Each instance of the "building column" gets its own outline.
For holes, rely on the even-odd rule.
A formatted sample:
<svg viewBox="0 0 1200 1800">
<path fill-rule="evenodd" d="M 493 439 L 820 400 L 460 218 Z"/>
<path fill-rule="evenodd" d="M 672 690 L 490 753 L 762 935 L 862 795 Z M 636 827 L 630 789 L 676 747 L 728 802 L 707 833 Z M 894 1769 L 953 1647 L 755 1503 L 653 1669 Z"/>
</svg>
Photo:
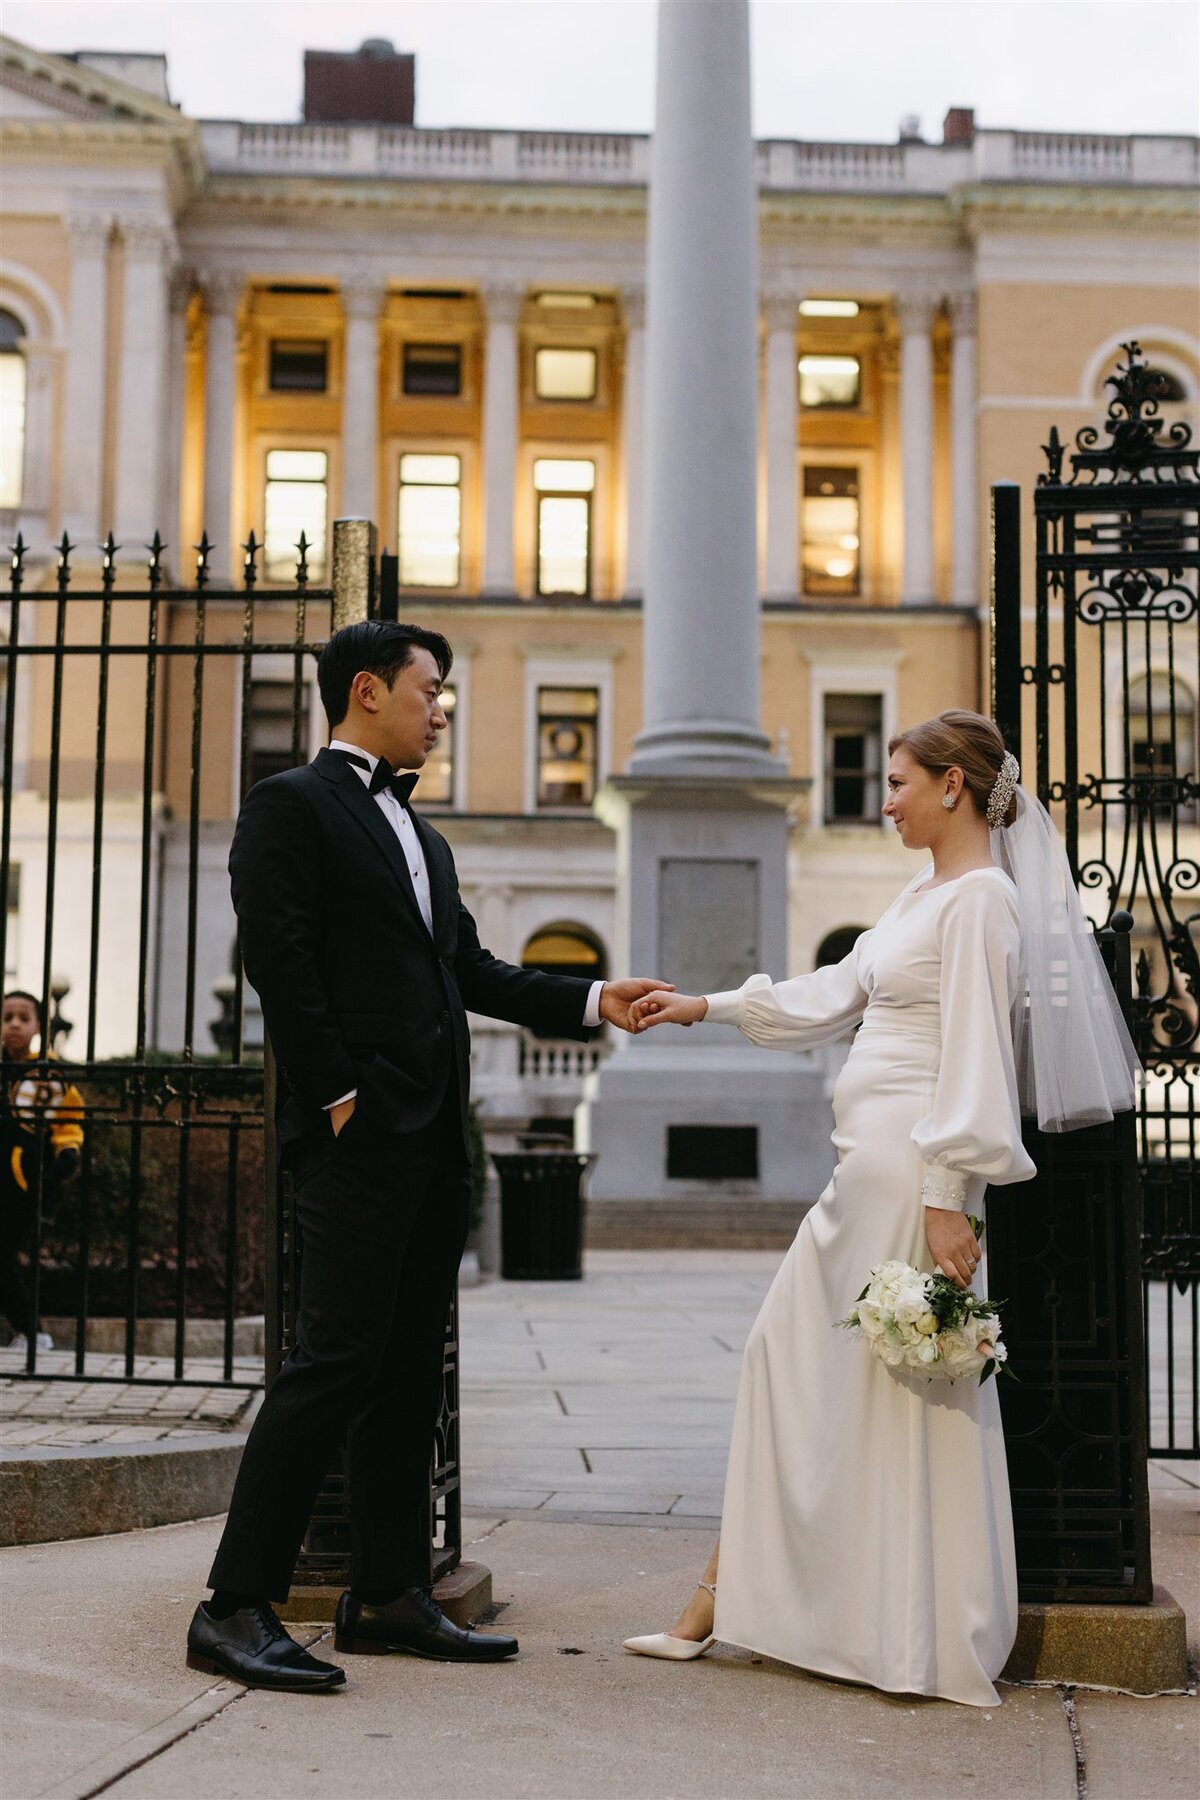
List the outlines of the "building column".
<svg viewBox="0 0 1200 1800">
<path fill-rule="evenodd" d="M 25 426 L 21 500 L 18 512 L 19 528 L 26 543 L 35 554 L 44 554 L 48 547 L 52 460 L 54 437 L 54 371 L 58 352 L 51 344 L 25 341 L 22 351 L 25 367 Z"/>
<path fill-rule="evenodd" d="M 675 0 L 659 8 L 656 122 L 652 145 L 647 245 L 646 516 L 654 524 L 647 534 L 643 722 L 630 765 L 631 774 L 688 773 L 718 767 L 729 777 L 775 770 L 759 722 L 760 629 L 757 556 L 758 397 L 757 206 L 750 121 L 749 37 L 747 0 Z"/>
<path fill-rule="evenodd" d="M 952 462 L 952 513 L 953 537 L 951 603 L 976 608 L 981 602 L 978 561 L 978 527 L 979 505 L 977 466 L 977 305 L 974 293 L 955 296 L 949 304 L 953 334 L 951 351 L 950 394 Z"/>
<path fill-rule="evenodd" d="M 244 286 L 243 275 L 223 272 L 204 277 L 203 284 L 207 314 L 207 333 L 205 357 L 204 485 L 202 524 L 212 546 L 209 561 L 210 579 L 217 583 L 229 583 L 233 566 L 233 481 L 236 378 L 236 317 Z"/>
<path fill-rule="evenodd" d="M 502 283 L 485 285 L 482 291 L 487 323 L 484 378 L 482 435 L 484 496 L 484 543 L 482 593 L 495 596 L 515 595 L 514 533 L 515 487 L 519 392 L 518 321 L 525 293 L 522 287 Z"/>
<path fill-rule="evenodd" d="M 343 278 L 340 287 L 345 317 L 345 339 L 343 384 L 342 461 L 342 515 L 376 520 L 378 452 L 379 341 L 378 322 L 386 291 L 386 283 L 372 276 Z"/>
<path fill-rule="evenodd" d="M 900 376 L 901 444 L 903 503 L 903 565 L 901 598 L 904 604 L 931 604 L 934 599 L 933 539 L 933 466 L 934 432 L 932 326 L 936 305 L 927 297 L 901 297 L 895 305 L 901 333 Z"/>
<path fill-rule="evenodd" d="M 775 292 L 765 295 L 763 308 L 766 327 L 765 364 L 766 486 L 766 531 L 765 597 L 774 600 L 796 600 L 798 596 L 797 422 L 798 416 L 797 353 L 798 300 L 793 292 Z"/>
<path fill-rule="evenodd" d="M 118 375 L 116 456 L 114 498 L 114 529 L 119 543 L 132 547 L 148 546 L 157 528 L 169 537 L 171 527 L 160 512 L 163 501 L 165 464 L 170 458 L 170 439 L 162 424 L 167 415 L 168 273 L 174 238 L 159 220 L 132 218 L 117 221 L 124 243 L 122 341 Z"/>
<path fill-rule="evenodd" d="M 629 599 L 641 599 L 644 587 L 645 530 L 644 482 L 644 432 L 645 290 L 642 284 L 622 287 L 620 294 L 625 328 L 625 349 L 622 412 L 625 519 L 625 566 L 623 596 Z"/>
<path fill-rule="evenodd" d="M 64 404 L 62 525 L 71 541 L 90 549 L 100 542 L 105 410 L 107 299 L 107 251 L 113 221 L 108 214 L 87 213 L 70 216 L 67 221 L 71 266 Z"/>
<path fill-rule="evenodd" d="M 167 340 L 166 378 L 168 439 L 162 490 L 161 517 L 165 521 L 162 528 L 171 548 L 170 566 L 178 574 L 185 566 L 182 509 L 182 479 L 184 434 L 186 419 L 188 312 L 195 283 L 194 270 L 176 265 L 171 274 L 168 286 L 169 314 Z"/>
</svg>

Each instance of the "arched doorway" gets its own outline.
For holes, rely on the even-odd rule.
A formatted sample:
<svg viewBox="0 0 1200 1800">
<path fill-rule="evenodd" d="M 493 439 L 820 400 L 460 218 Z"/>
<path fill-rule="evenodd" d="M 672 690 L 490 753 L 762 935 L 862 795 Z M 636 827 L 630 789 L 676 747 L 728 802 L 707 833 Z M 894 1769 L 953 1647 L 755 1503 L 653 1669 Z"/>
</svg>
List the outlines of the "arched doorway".
<svg viewBox="0 0 1200 1800">
<path fill-rule="evenodd" d="M 858 938 L 868 928 L 856 925 L 849 925 L 836 928 L 823 938 L 817 949 L 814 967 L 820 968 L 841 962 L 851 951 Z"/>
</svg>

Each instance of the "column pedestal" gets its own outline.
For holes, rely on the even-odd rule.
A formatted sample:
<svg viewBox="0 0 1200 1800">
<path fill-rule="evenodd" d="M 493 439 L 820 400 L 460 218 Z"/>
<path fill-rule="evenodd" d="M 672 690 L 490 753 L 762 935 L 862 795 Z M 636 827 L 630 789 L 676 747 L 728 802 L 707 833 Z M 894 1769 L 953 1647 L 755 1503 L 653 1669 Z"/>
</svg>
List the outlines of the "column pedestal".
<svg viewBox="0 0 1200 1800">
<path fill-rule="evenodd" d="M 588 1184 L 589 1201 L 727 1201 L 739 1197 L 804 1204 L 817 1199 L 833 1168 L 825 1062 L 815 1057 L 782 1055 L 751 1045 L 732 1027 L 702 1025 L 684 1033 L 668 1026 L 620 1040 L 614 1053 L 586 1082 L 576 1122 L 576 1145 L 598 1156 Z M 603 790 L 596 809 L 617 834 L 620 899 L 615 962 L 621 972 L 658 973 L 684 991 L 702 993 L 737 987 L 752 973 L 765 969 L 781 980 L 787 973 L 787 814 L 803 786 L 790 780 L 747 781 L 713 776 L 710 780 L 618 777 Z"/>
</svg>

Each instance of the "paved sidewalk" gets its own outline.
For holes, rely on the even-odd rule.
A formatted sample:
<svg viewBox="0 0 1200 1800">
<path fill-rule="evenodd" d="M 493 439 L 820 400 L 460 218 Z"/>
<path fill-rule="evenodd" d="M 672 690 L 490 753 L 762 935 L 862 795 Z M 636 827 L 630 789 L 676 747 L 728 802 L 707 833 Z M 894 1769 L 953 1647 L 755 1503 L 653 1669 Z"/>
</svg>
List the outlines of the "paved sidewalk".
<svg viewBox="0 0 1200 1800">
<path fill-rule="evenodd" d="M 193 1437 L 200 1432 L 244 1431 L 260 1396 L 260 1389 L 219 1385 L 223 1366 L 217 1360 L 190 1360 L 185 1366 L 189 1379 L 212 1386 L 178 1387 L 171 1384 L 172 1364 L 164 1358 L 137 1357 L 133 1365 L 138 1384 L 124 1381 L 124 1357 L 90 1353 L 85 1359 L 85 1371 L 93 1380 L 13 1378 L 24 1360 L 20 1354 L 0 1349 L 0 1453 L 34 1449 L 153 1443 Z M 73 1352 L 57 1351 L 38 1356 L 39 1374 L 71 1377 L 76 1366 Z M 261 1380 L 262 1360 L 235 1360 L 235 1380 L 252 1383 Z"/>
<path fill-rule="evenodd" d="M 707 1555 L 716 1524 L 741 1343 L 779 1259 L 775 1252 L 595 1252 L 583 1284 L 493 1284 L 463 1291 L 463 1432 L 468 1551 L 492 1567 L 499 1623 L 520 1635 L 523 1654 L 513 1666 L 465 1670 L 391 1658 L 347 1658 L 348 1689 L 320 1700 L 252 1694 L 185 1669 L 181 1641 L 219 1531 L 219 1521 L 0 1551 L 5 1742 L 3 1800 L 81 1800 L 98 1793 L 150 1800 L 454 1800 L 759 1800 L 854 1800 L 883 1789 L 898 1800 L 927 1800 L 930 1791 L 1001 1800 L 1193 1800 L 1200 1709 L 1193 1698 L 1139 1700 L 1115 1695 L 1008 1687 L 994 1712 L 886 1697 L 720 1649 L 694 1665 L 662 1665 L 621 1653 L 623 1636 L 667 1624 Z M 1200 1613 L 1196 1465 L 1162 1464 L 1152 1470 L 1156 1575 L 1186 1607 L 1193 1636 Z M 190 1389 L 186 1427 L 153 1399 L 160 1389 L 106 1390 L 131 1411 L 92 1424 L 163 1434 L 245 1428 L 216 1416 L 229 1391 Z M 53 1412 L 61 1384 L 11 1384 L 29 1411 Z M 66 1383 L 60 1416 L 13 1425 L 84 1431 Z"/>
</svg>

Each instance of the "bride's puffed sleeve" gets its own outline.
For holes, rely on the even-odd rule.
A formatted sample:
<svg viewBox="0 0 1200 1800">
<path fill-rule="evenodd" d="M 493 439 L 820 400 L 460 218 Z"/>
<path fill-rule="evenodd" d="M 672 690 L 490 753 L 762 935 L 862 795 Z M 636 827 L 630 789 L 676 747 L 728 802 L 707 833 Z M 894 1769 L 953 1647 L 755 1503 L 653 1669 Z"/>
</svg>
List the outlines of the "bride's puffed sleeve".
<svg viewBox="0 0 1200 1800">
<path fill-rule="evenodd" d="M 840 962 L 774 985 L 767 974 L 753 974 L 741 988 L 707 996 L 706 1022 L 735 1024 L 750 1041 L 771 1048 L 811 1049 L 848 1035 L 860 1021 L 869 997 L 860 982 L 859 953 L 869 933 L 863 933 L 850 953 Z"/>
<path fill-rule="evenodd" d="M 1005 883 L 989 876 L 981 879 L 963 878 L 943 905 L 939 922 L 941 1043 L 940 1065 L 933 1107 L 913 1128 L 912 1138 L 926 1161 L 922 1203 L 946 1210 L 965 1210 L 968 1177 L 979 1176 L 998 1186 L 1029 1180 L 1037 1171 L 1023 1146 L 1011 1036 L 1011 1005 L 1015 990 L 1020 942 L 1020 926 L 1015 892 Z"/>
</svg>

